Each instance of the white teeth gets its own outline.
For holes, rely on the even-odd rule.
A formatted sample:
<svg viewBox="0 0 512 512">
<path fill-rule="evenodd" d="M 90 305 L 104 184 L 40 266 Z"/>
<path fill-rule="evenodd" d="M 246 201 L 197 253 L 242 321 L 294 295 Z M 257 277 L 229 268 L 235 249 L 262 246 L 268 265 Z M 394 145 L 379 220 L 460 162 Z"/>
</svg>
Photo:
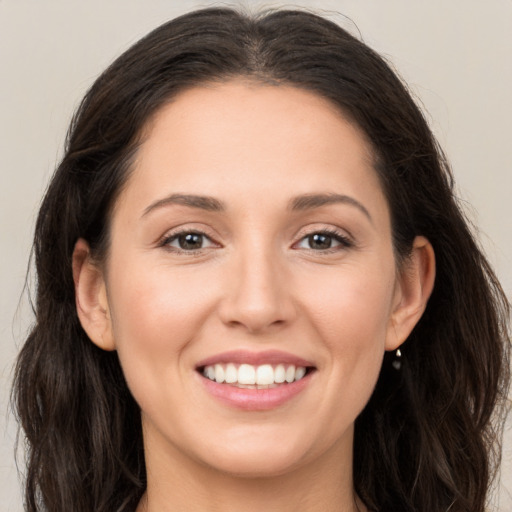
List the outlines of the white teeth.
<svg viewBox="0 0 512 512">
<path fill-rule="evenodd" d="M 268 386 L 272 386 L 277 384 L 290 383 L 300 380 L 306 375 L 306 368 L 300 366 L 279 364 L 275 366 L 269 364 L 265 364 L 257 366 L 246 364 L 241 364 L 237 367 L 233 362 L 226 364 L 217 364 L 204 367 L 203 372 L 204 376 L 219 383 L 237 384 L 241 387 Z"/>
<path fill-rule="evenodd" d="M 274 384 L 275 380 L 274 379 L 274 371 L 271 365 L 265 364 L 267 365 L 262 365 L 257 367 L 256 374 L 256 383 L 259 385 L 267 385 Z"/>
<path fill-rule="evenodd" d="M 303 378 L 305 376 L 306 370 L 304 367 L 297 367 L 296 371 L 295 372 L 295 377 L 294 375 L 295 380 L 299 380 Z"/>
<path fill-rule="evenodd" d="M 245 364 L 241 364 L 238 370 L 238 384 L 256 384 L 256 369 L 251 365 Z"/>
<path fill-rule="evenodd" d="M 215 380 L 215 369 L 213 366 L 209 366 L 205 368 L 206 372 L 206 376 L 211 380 Z"/>
<path fill-rule="evenodd" d="M 221 383 L 225 381 L 225 373 L 224 369 L 221 364 L 216 364 L 215 367 L 215 378 L 216 382 Z"/>
<path fill-rule="evenodd" d="M 236 383 L 238 380 L 238 373 L 237 369 L 234 364 L 231 363 L 226 366 L 225 377 L 226 384 L 227 383 Z"/>
<path fill-rule="evenodd" d="M 295 379 L 295 372 L 296 370 L 294 365 L 290 365 L 286 370 L 285 377 L 286 382 L 290 383 L 294 381 Z"/>
<path fill-rule="evenodd" d="M 279 384 L 285 382 L 286 375 L 286 371 L 284 365 L 280 364 L 275 368 L 274 375 L 274 382 Z"/>
</svg>

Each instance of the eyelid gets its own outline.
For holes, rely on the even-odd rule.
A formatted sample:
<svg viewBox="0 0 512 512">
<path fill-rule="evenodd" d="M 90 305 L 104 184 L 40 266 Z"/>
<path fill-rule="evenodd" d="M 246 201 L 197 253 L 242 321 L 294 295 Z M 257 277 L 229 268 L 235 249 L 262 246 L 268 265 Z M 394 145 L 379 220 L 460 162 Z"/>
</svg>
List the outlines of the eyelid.
<svg viewBox="0 0 512 512">
<path fill-rule="evenodd" d="M 298 240 L 293 245 L 294 248 L 308 237 L 317 234 L 323 234 L 331 237 L 340 244 L 338 246 L 325 249 L 320 249 L 304 248 L 304 250 L 310 251 L 319 254 L 339 251 L 353 247 L 356 245 L 353 237 L 346 230 L 342 230 L 339 228 L 331 226 L 328 227 L 324 226 L 318 226 L 313 228 L 309 227 L 308 229 L 302 229 L 297 236 Z"/>
<path fill-rule="evenodd" d="M 207 249 L 222 247 L 207 230 L 203 228 L 197 228 L 190 226 L 181 226 L 167 231 L 158 241 L 156 245 L 175 253 L 182 253 L 190 255 L 198 255 Z M 211 242 L 211 246 L 201 248 L 193 250 L 185 250 L 178 247 L 169 246 L 170 242 L 176 240 L 179 236 L 185 234 L 195 234 L 200 235 Z"/>
<path fill-rule="evenodd" d="M 168 249 L 171 252 L 192 255 L 199 255 L 209 249 L 223 247 L 205 227 L 197 228 L 190 225 L 182 225 L 166 232 L 157 242 L 157 246 Z M 296 240 L 292 245 L 292 249 L 300 249 L 296 246 L 308 237 L 317 234 L 323 234 L 331 237 L 339 244 L 335 247 L 324 249 L 303 248 L 304 250 L 319 254 L 325 254 L 331 252 L 336 252 L 348 249 L 356 245 L 353 236 L 345 230 L 334 226 L 316 225 L 302 228 L 297 235 Z M 195 234 L 200 235 L 209 241 L 210 246 L 187 250 L 168 245 L 182 234 Z"/>
</svg>

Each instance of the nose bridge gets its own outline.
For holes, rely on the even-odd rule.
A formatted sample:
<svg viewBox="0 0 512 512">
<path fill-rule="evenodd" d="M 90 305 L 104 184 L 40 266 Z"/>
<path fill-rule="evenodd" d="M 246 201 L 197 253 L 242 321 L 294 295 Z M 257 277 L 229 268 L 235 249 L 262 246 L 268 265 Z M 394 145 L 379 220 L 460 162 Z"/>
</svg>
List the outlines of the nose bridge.
<svg viewBox="0 0 512 512">
<path fill-rule="evenodd" d="M 293 309 L 289 292 L 282 284 L 285 280 L 282 262 L 282 256 L 274 243 L 268 240 L 259 240 L 254 237 L 236 249 L 232 263 L 232 274 L 226 277 L 231 282 L 228 286 L 223 305 L 223 319 L 226 323 L 245 326 L 248 331 L 255 332 L 260 331 L 272 326 L 282 324 L 291 318 Z"/>
</svg>

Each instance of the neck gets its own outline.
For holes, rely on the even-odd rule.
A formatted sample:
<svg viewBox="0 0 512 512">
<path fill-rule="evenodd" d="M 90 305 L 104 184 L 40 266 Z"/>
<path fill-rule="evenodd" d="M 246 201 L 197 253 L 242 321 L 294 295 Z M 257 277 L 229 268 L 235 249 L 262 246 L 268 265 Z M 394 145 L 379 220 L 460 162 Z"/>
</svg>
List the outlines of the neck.
<svg viewBox="0 0 512 512">
<path fill-rule="evenodd" d="M 314 461 L 280 475 L 249 477 L 226 473 L 196 462 L 180 452 L 174 452 L 170 458 L 160 452 L 158 457 L 146 457 L 148 481 L 147 490 L 136 512 L 164 512 L 192 510 L 200 510 L 204 512 L 233 512 L 243 510 L 247 512 L 259 512 L 263 510 L 271 512 L 294 512 L 298 510 L 310 512 L 366 512 L 366 508 L 357 498 L 353 490 L 351 448 L 349 453 L 339 453 L 346 450 L 334 448 L 320 460 Z"/>
<path fill-rule="evenodd" d="M 352 489 L 343 489 L 341 485 L 336 487 L 309 481 L 300 483 L 298 479 L 281 477 L 263 478 L 238 478 L 227 476 L 223 478 L 217 478 L 215 483 L 211 481 L 207 487 L 196 480 L 189 482 L 184 486 L 177 483 L 165 486 L 155 485 L 148 486 L 147 491 L 140 503 L 137 512 L 163 512 L 191 510 L 200 510 L 204 512 L 233 512 L 243 510 L 247 512 L 259 512 L 263 510 L 271 512 L 294 512 L 298 510 L 310 512 L 363 512 L 367 510 L 354 494 Z"/>
</svg>

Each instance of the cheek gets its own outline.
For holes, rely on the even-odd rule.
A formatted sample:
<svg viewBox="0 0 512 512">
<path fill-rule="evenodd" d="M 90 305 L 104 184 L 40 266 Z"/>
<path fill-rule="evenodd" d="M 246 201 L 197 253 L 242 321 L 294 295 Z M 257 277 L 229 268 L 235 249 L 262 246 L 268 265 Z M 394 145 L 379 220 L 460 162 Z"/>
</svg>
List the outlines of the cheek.
<svg viewBox="0 0 512 512">
<path fill-rule="evenodd" d="M 160 265 L 146 265 L 142 262 L 135 263 L 125 260 L 109 277 L 110 292 L 109 299 L 111 310 L 113 335 L 122 368 L 129 387 L 142 409 L 152 409 L 153 403 L 164 389 L 174 389 L 187 368 L 184 364 L 185 349 L 198 334 L 199 327 L 205 323 L 208 309 L 206 303 L 208 298 L 198 293 L 197 283 L 190 282 L 183 276 Z"/>
<path fill-rule="evenodd" d="M 338 272 L 328 275 L 323 281 L 318 279 L 314 281 L 316 286 L 307 293 L 301 294 L 307 302 L 306 309 L 310 311 L 314 318 L 313 324 L 321 331 L 325 340 L 335 349 L 360 351 L 366 346 L 383 346 L 390 319 L 394 286 L 394 269 L 389 266 L 385 267 L 381 265 L 373 269 L 369 266 L 364 268 L 347 267 Z"/>
<path fill-rule="evenodd" d="M 186 280 L 183 276 L 157 265 L 133 265 L 124 267 L 122 272 L 113 275 L 110 281 L 112 293 L 108 296 L 111 307 L 115 340 L 120 349 L 124 344 L 140 345 L 145 349 L 153 348 L 167 351 L 177 349 L 190 338 L 205 309 L 201 304 L 207 299 L 198 292 L 197 284 Z"/>
<path fill-rule="evenodd" d="M 173 418 L 173 411 L 187 405 L 183 403 L 185 394 L 179 391 L 188 367 L 184 364 L 187 348 L 197 335 L 198 327 L 204 320 L 204 312 L 207 308 L 203 306 L 201 297 L 194 286 L 184 286 L 183 279 L 159 266 L 126 264 L 119 273 L 113 272 L 110 278 L 111 292 L 108 299 L 111 309 L 113 334 L 119 359 L 129 389 L 142 411 L 152 417 L 162 416 Z"/>
<path fill-rule="evenodd" d="M 325 353 L 326 368 L 330 376 L 330 380 L 337 385 L 332 387 L 330 399 L 334 402 L 339 401 L 341 392 L 343 402 L 347 409 L 361 411 L 372 393 L 381 368 L 389 328 L 394 286 L 394 266 L 376 265 L 372 271 L 370 265 L 364 269 L 346 268 L 330 278 L 323 286 L 316 286 L 314 290 L 310 290 L 307 309 L 310 313 L 317 337 L 322 340 Z"/>
</svg>

